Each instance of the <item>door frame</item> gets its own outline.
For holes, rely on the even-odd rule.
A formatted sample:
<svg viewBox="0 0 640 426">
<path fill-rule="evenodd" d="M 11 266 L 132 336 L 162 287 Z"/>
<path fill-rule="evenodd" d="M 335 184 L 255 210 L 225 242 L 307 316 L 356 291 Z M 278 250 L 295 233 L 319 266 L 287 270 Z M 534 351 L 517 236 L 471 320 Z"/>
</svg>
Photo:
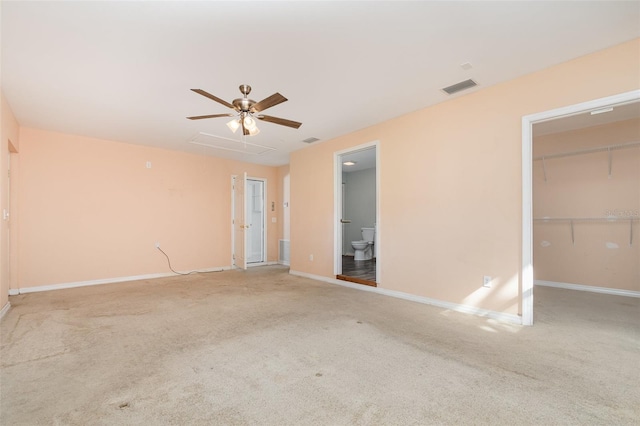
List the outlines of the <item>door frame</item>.
<svg viewBox="0 0 640 426">
<path fill-rule="evenodd" d="M 267 250 L 268 244 L 267 238 L 268 234 L 267 223 L 268 225 L 267 196 L 267 179 L 248 176 L 245 172 L 245 180 L 263 181 L 263 257 L 264 261 L 248 264 L 245 258 L 245 264 L 249 267 L 267 265 L 268 254 Z M 236 180 L 240 176 L 234 173 L 231 177 L 231 217 L 230 221 L 231 231 L 231 267 L 237 267 L 236 263 L 235 254 L 236 249 L 235 244 L 235 225 L 235 210 L 237 207 L 235 201 L 235 188 Z M 240 207 L 245 209 L 245 223 L 246 221 L 246 211 L 248 191 L 244 192 L 243 206 Z M 246 252 L 247 235 L 246 230 L 244 233 L 244 240 L 245 250 Z"/>
<path fill-rule="evenodd" d="M 246 219 L 246 181 L 247 175 L 245 171 L 243 174 L 243 184 L 245 187 L 243 197 L 243 206 L 237 206 L 235 201 L 236 199 L 236 186 L 239 175 L 231 175 L 231 216 L 230 220 L 231 228 L 231 268 L 246 269 L 247 265 L 246 260 L 246 232 L 243 232 L 243 249 L 245 253 L 243 253 L 243 261 L 242 265 L 237 265 L 236 260 L 236 250 L 237 248 L 235 243 L 236 239 L 236 226 L 244 227 L 244 223 L 240 224 L 235 224 L 236 213 L 236 209 L 240 208 L 244 209 L 243 220 Z"/>
<path fill-rule="evenodd" d="M 231 242 L 231 259 L 230 264 L 231 268 L 235 268 L 235 251 L 236 247 L 235 246 L 235 207 L 236 209 L 235 200 L 235 186 L 237 175 L 231 175 L 231 216 L 230 220 Z"/>
<path fill-rule="evenodd" d="M 533 262 L 533 214 L 532 210 L 533 200 L 533 178 L 532 174 L 533 162 L 532 148 L 533 144 L 533 124 L 571 116 L 597 109 L 640 101 L 640 89 L 619 94 L 542 112 L 524 116 L 522 120 L 522 241 L 521 256 L 522 260 L 521 271 L 521 291 L 522 325 L 533 325 L 533 289 L 534 285 Z"/>
<path fill-rule="evenodd" d="M 380 285 L 381 279 L 381 259 L 383 250 L 381 242 L 382 238 L 383 221 L 380 212 L 381 199 L 380 180 L 381 173 L 380 166 L 380 144 L 378 140 L 369 142 L 342 150 L 334 152 L 334 272 L 334 276 L 339 275 L 342 271 L 342 265 L 343 235 L 342 230 L 343 226 L 340 222 L 342 215 L 342 167 L 341 156 L 345 154 L 351 153 L 374 147 L 376 158 L 376 225 L 377 229 L 376 234 L 376 284 Z"/>
</svg>

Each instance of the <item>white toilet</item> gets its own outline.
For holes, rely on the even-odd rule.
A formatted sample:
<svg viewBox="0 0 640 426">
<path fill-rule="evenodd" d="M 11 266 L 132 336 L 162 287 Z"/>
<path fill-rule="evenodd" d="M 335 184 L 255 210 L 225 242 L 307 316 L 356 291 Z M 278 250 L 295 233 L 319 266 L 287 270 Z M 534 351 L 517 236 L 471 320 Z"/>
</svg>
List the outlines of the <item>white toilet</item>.
<svg viewBox="0 0 640 426">
<path fill-rule="evenodd" d="M 363 240 L 353 241 L 351 243 L 355 251 L 354 260 L 369 260 L 373 258 L 373 248 L 375 236 L 375 228 L 361 228 Z"/>
</svg>

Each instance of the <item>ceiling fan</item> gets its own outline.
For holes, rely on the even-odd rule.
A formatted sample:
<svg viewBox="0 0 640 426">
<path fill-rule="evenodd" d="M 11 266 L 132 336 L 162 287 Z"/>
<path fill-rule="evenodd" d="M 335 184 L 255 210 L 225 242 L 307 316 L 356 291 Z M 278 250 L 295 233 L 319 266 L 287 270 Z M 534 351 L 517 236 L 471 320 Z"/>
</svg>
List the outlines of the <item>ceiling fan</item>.
<svg viewBox="0 0 640 426">
<path fill-rule="evenodd" d="M 193 91 L 236 111 L 237 113 L 218 114 L 186 117 L 193 120 L 212 118 L 238 116 L 226 124 L 235 133 L 238 128 L 242 128 L 243 135 L 257 135 L 260 131 L 256 125 L 255 119 L 273 123 L 298 129 L 303 123 L 262 114 L 257 114 L 265 110 L 288 100 L 278 92 L 258 102 L 247 98 L 251 90 L 251 86 L 247 85 L 240 85 L 239 88 L 244 97 L 236 99 L 229 103 L 201 89 L 190 89 Z"/>
</svg>

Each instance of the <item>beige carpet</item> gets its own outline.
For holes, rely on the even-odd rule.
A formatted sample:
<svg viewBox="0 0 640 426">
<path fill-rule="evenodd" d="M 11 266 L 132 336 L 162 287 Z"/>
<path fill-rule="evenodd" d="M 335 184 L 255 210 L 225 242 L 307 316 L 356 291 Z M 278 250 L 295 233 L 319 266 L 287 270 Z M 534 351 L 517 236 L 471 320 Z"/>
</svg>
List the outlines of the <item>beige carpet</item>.
<svg viewBox="0 0 640 426">
<path fill-rule="evenodd" d="M 11 297 L 12 308 L 1 322 L 0 422 L 4 425 L 67 424 L 81 425 L 236 424 L 274 425 L 481 424 L 567 424 L 638 425 L 640 421 L 640 300 L 547 288 L 536 288 L 535 327 L 520 327 L 411 302 L 291 276 L 281 267 L 260 267 L 244 272 L 232 271 L 30 294 Z"/>
</svg>

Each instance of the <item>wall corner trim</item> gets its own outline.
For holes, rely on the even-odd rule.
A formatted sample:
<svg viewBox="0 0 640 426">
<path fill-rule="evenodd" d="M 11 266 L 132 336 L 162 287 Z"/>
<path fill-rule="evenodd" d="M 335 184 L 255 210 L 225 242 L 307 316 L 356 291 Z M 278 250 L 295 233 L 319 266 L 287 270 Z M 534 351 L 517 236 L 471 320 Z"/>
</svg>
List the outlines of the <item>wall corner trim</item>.
<svg viewBox="0 0 640 426">
<path fill-rule="evenodd" d="M 402 292 L 376 287 L 366 286 L 326 277 L 307 273 L 294 270 L 290 270 L 290 274 L 319 281 L 351 288 L 363 291 L 367 291 L 377 293 L 383 295 L 434 306 L 454 311 L 493 319 L 518 325 L 522 325 L 522 318 L 517 315 L 510 314 L 478 308 L 473 306 L 460 304 L 424 297 Z"/>
<path fill-rule="evenodd" d="M 606 294 L 611 295 L 631 297 L 640 298 L 640 291 L 636 291 L 594 286 L 566 283 L 549 281 L 539 280 L 535 280 L 534 283 L 537 286 L 542 286 L 573 290 L 583 291 Z"/>
<path fill-rule="evenodd" d="M 10 302 L 7 302 L 0 311 L 0 320 L 6 315 L 9 310 L 11 306 Z"/>
<path fill-rule="evenodd" d="M 17 289 L 11 289 L 14 293 L 9 295 L 23 294 L 47 291 L 66 289 L 89 286 L 95 285 L 110 284 L 133 281 L 168 277 L 177 275 L 169 271 L 169 273 L 161 273 L 133 276 L 112 278 L 56 284 L 42 286 L 28 287 Z M 233 268 L 229 266 L 223 267 L 216 267 L 200 269 L 197 271 L 203 273 L 229 270 Z"/>
</svg>

